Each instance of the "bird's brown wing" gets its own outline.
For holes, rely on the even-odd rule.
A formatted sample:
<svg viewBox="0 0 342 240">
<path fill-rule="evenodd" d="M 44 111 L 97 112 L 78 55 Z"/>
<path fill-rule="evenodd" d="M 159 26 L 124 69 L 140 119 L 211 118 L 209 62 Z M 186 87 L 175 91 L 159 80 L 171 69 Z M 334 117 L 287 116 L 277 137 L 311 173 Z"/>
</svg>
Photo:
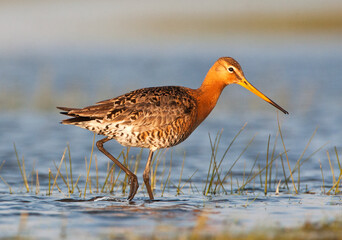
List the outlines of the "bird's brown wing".
<svg viewBox="0 0 342 240">
<path fill-rule="evenodd" d="M 137 132 L 146 131 L 165 126 L 170 124 L 177 120 L 187 123 L 192 121 L 190 119 L 195 117 L 197 109 L 195 100 L 189 95 L 186 88 L 171 86 L 169 87 L 160 87 L 146 88 L 133 91 L 115 98 L 102 101 L 94 105 L 79 109 L 59 107 L 59 109 L 64 110 L 63 114 L 73 117 L 75 118 L 62 121 L 65 123 L 77 121 L 77 117 L 81 121 L 100 119 L 106 122 L 110 122 L 114 124 L 120 124 L 122 128 L 123 125 L 132 129 L 132 131 Z"/>
<path fill-rule="evenodd" d="M 132 132 L 142 132 L 164 127 L 171 124 L 177 120 L 181 120 L 190 123 L 191 118 L 195 117 L 196 111 L 196 107 L 194 99 L 190 96 L 184 88 L 178 87 L 158 87 L 152 88 L 142 89 L 126 94 L 124 98 L 120 97 L 110 100 L 100 102 L 99 104 L 109 104 L 110 102 L 114 102 L 114 107 L 106 113 L 104 120 L 109 121 L 130 127 L 132 127 Z"/>
</svg>

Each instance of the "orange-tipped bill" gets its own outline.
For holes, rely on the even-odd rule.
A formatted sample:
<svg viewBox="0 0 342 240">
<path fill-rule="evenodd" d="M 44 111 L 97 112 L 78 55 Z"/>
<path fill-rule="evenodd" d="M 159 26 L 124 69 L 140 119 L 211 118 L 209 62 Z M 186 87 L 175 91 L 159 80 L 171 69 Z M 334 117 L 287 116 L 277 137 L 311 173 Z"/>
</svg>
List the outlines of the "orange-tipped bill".
<svg viewBox="0 0 342 240">
<path fill-rule="evenodd" d="M 288 114 L 288 112 L 277 104 L 270 99 L 262 93 L 252 85 L 245 79 L 245 78 L 238 82 L 236 83 L 242 86 L 250 91 L 261 98 L 275 107 L 281 111 L 285 114 Z"/>
</svg>

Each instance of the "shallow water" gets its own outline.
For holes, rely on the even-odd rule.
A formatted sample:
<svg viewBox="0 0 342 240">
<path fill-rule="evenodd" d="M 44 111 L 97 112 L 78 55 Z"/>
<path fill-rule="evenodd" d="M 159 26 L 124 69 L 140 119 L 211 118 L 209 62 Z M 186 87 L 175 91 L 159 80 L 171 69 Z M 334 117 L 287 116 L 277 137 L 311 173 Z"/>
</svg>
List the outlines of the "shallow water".
<svg viewBox="0 0 342 240">
<path fill-rule="evenodd" d="M 62 193 L 55 188 L 52 196 L 48 196 L 48 168 L 56 175 L 53 160 L 58 165 L 66 145 L 70 144 L 74 182 L 80 174 L 79 191 L 83 192 L 86 172 L 84 158 L 89 160 L 93 134 L 73 126 L 63 126 L 57 123 L 64 117 L 51 107 L 56 105 L 83 106 L 141 87 L 160 85 L 179 85 L 198 87 L 206 72 L 217 56 L 214 48 L 212 55 L 175 52 L 145 55 L 132 53 L 123 58 L 114 52 L 93 54 L 52 54 L 20 57 L 0 57 L 0 73 L 4 87 L 1 91 L 6 94 L 6 102 L 1 97 L 0 136 L 0 162 L 5 161 L 0 174 L 12 188 L 12 195 L 4 182 L 0 180 L 0 237 L 21 235 L 44 238 L 104 237 L 146 235 L 157 234 L 162 232 L 180 234 L 180 230 L 192 231 L 202 217 L 206 219 L 205 231 L 212 234 L 219 231 L 242 231 L 271 226 L 293 227 L 308 221 L 331 220 L 342 216 L 342 196 L 324 195 L 320 161 L 323 168 L 325 192 L 334 184 L 326 151 L 329 151 L 336 177 L 340 174 L 333 146 L 341 153 L 341 111 L 339 111 L 341 100 L 342 52 L 318 52 L 307 45 L 305 49 L 293 47 L 290 51 L 280 50 L 271 54 L 259 54 L 256 49 L 254 53 L 240 52 L 238 58 L 250 82 L 276 102 L 291 113 L 287 116 L 279 115 L 284 139 L 292 169 L 304 150 L 312 134 L 318 129 L 302 159 L 305 159 L 318 149 L 325 146 L 302 165 L 299 194 L 294 194 L 291 180 L 286 187 L 279 157 L 274 163 L 272 171 L 272 184 L 266 197 L 258 176 L 241 192 L 237 191 L 250 172 L 257 156 L 257 163 L 253 172 L 266 165 L 267 138 L 271 134 L 270 153 L 273 148 L 278 129 L 277 114 L 274 108 L 237 86 L 228 86 L 210 117 L 182 144 L 165 152 L 165 164 L 163 156 L 157 171 L 156 201 L 149 201 L 142 185 L 133 202 L 126 202 L 127 193 L 122 195 L 121 188 L 115 188 L 113 193 L 97 193 L 95 185 L 95 165 L 93 160 L 91 173 L 93 194 L 88 191 L 85 198 L 77 192 L 68 197 L 66 185 L 58 178 L 58 183 Z M 232 170 L 232 178 L 228 177 L 224 186 L 227 193 L 203 195 L 211 154 L 208 132 L 214 141 L 217 132 L 223 129 L 218 152 L 218 160 L 245 122 L 249 122 L 232 146 L 222 164 L 221 168 L 224 175 L 253 137 L 254 139 Z M 27 194 L 23 184 L 14 151 L 13 141 L 17 148 L 20 160 L 24 156 L 31 192 Z M 100 186 L 105 180 L 108 160 L 96 150 Z M 113 141 L 105 145 L 116 157 L 122 149 L 120 145 Z M 177 189 L 185 152 L 185 161 L 181 183 L 184 187 L 181 194 L 177 195 Z M 145 149 L 138 172 L 140 183 L 147 153 Z M 40 192 L 36 195 L 36 176 L 31 174 L 32 169 L 39 172 Z M 170 182 L 163 193 L 162 184 L 166 181 L 172 155 Z M 278 136 L 275 156 L 285 151 Z M 279 196 L 275 194 L 277 182 L 281 180 Z M 132 157 L 139 153 L 139 149 L 131 149 Z M 287 177 L 289 173 L 286 161 L 284 163 Z M 297 183 L 297 171 L 293 177 Z M 118 180 L 123 182 L 123 174 Z M 61 172 L 65 175 L 64 165 Z"/>
<path fill-rule="evenodd" d="M 98 197 L 84 200 L 75 198 L 69 199 L 63 199 L 51 197 L 22 195 L 8 196 L 2 196 L 0 202 L 2 206 L 6 205 L 6 210 L 2 210 L 1 216 L 2 236 L 23 235 L 47 238 L 64 236 L 70 240 L 76 237 L 89 238 L 99 236 L 105 238 L 112 236 L 148 236 L 154 234 L 163 234 L 167 233 L 169 237 L 176 236 L 182 233 L 188 232 L 198 224 L 197 219 L 204 216 L 208 224 L 202 230 L 210 234 L 227 231 L 235 233 L 257 227 L 269 228 L 278 226 L 293 227 L 301 225 L 307 221 L 331 221 L 339 214 L 335 211 L 341 207 L 341 197 L 333 196 L 300 195 L 296 196 L 286 194 L 279 196 L 272 195 L 267 197 L 239 196 L 234 195 L 210 199 L 202 196 L 186 195 L 179 197 L 167 196 L 152 202 L 138 196 L 133 202 L 127 203 L 123 198 L 105 197 Z M 18 231 L 18 224 L 19 220 L 24 227 L 22 231 Z M 245 203 L 253 198 L 254 202 L 246 207 Z M 27 214 L 26 219 L 23 213 Z"/>
</svg>

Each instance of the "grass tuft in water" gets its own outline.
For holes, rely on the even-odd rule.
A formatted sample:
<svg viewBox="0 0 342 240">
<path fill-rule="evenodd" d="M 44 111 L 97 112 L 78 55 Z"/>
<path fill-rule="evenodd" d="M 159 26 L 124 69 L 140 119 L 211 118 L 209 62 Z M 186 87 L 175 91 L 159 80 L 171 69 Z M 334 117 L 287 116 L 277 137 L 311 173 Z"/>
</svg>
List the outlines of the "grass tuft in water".
<svg viewBox="0 0 342 240">
<path fill-rule="evenodd" d="M 268 168 L 269 162 L 268 164 L 269 155 L 269 151 L 270 137 L 271 137 L 269 134 L 267 145 L 266 160 L 266 166 L 265 181 L 265 186 L 264 193 L 266 197 L 267 193 L 267 184 L 268 186 L 267 182 L 268 183 L 267 179 L 268 175 L 268 171 L 269 167 Z"/>
<path fill-rule="evenodd" d="M 277 112 L 277 114 L 278 128 L 281 139 L 285 154 L 288 165 L 289 171 L 290 171 L 290 175 L 292 182 L 295 193 L 298 194 L 298 193 L 294 180 L 293 175 L 292 173 L 290 164 L 289 159 L 285 145 L 281 130 L 279 119 L 279 116 Z"/>
<path fill-rule="evenodd" d="M 18 154 L 15 143 L 14 144 L 14 148 L 17 160 L 18 165 L 22 176 L 23 182 L 24 180 L 24 185 L 26 188 L 27 192 L 29 192 L 30 191 L 26 175 L 25 166 L 24 156 L 23 158 L 22 156 L 22 162 L 20 162 Z"/>
<path fill-rule="evenodd" d="M 62 165 L 63 161 L 65 157 L 65 154 L 67 149 L 65 149 L 62 156 L 59 166 L 57 169 L 57 171 L 56 175 L 54 179 L 54 182 L 51 189 L 51 195 L 52 193 L 55 185 L 56 186 L 57 184 L 57 180 L 58 176 L 60 173 L 60 169 Z M 58 190 L 61 192 L 60 188 L 57 186 Z"/>
<path fill-rule="evenodd" d="M 233 163 L 228 171 L 222 179 L 221 174 L 222 173 L 221 168 L 222 163 L 234 142 L 247 125 L 247 123 L 243 125 L 243 126 L 234 137 L 230 144 L 229 144 L 221 158 L 219 164 L 217 164 L 216 158 L 223 130 L 217 133 L 215 140 L 212 142 L 210 134 L 209 133 L 209 137 L 211 148 L 211 158 L 207 175 L 205 186 L 203 192 L 204 195 L 215 194 L 219 193 L 219 189 L 222 188 L 223 193 L 227 194 L 223 184 L 227 178 L 230 174 L 232 169 L 237 162 L 239 160 L 250 144 L 253 141 L 254 137 L 252 139 L 238 157 Z"/>
<path fill-rule="evenodd" d="M 12 193 L 12 189 L 10 185 L 6 182 L 4 178 L 0 175 L 0 178 L 9 189 L 10 193 L 11 195 Z M 4 159 L 0 166 L 0 171 L 5 163 L 5 160 Z"/>
<path fill-rule="evenodd" d="M 10 185 L 6 182 L 4 178 L 0 175 L 0 178 L 9 189 L 10 193 L 11 195 L 12 193 L 12 189 Z M 1 163 L 0 167 L 0 171 L 5 163 L 5 160 Z"/>
<path fill-rule="evenodd" d="M 295 166 L 291 169 L 289 157 L 278 118 L 278 133 L 273 140 L 269 134 L 267 141 L 267 148 L 261 151 L 266 154 L 266 161 L 260 162 L 258 152 L 252 165 L 249 165 L 244 154 L 253 142 L 255 136 L 242 148 L 240 153 L 231 163 L 227 171 L 224 161 L 230 161 L 230 150 L 240 134 L 245 128 L 246 124 L 239 130 L 226 148 L 222 150 L 222 154 L 220 157 L 222 141 L 222 131 L 218 131 L 214 140 L 209 133 L 210 148 L 210 160 L 205 180 L 203 184 L 196 182 L 196 185 L 191 181 L 199 169 L 193 170 L 191 176 L 184 178 L 186 155 L 184 151 L 181 169 L 177 171 L 172 171 L 172 161 L 173 151 L 157 151 L 152 161 L 151 174 L 151 186 L 156 195 L 164 196 L 166 191 L 175 190 L 174 195 L 183 195 L 187 185 L 190 193 L 202 192 L 204 196 L 223 194 L 242 194 L 252 191 L 258 193 L 262 190 L 266 196 L 274 186 L 275 195 L 282 189 L 291 190 L 288 183 L 292 182 L 293 191 L 297 194 L 301 191 L 301 173 L 304 165 L 311 157 L 322 149 L 326 145 L 322 146 L 305 158 L 304 156 L 317 130 L 315 130 L 298 159 Z M 25 170 L 25 160 L 20 161 L 16 147 L 14 147 L 21 176 L 27 191 L 38 194 L 44 189 L 46 195 L 51 196 L 55 187 L 66 197 L 71 197 L 76 194 L 85 198 L 87 194 L 102 193 L 114 194 L 119 192 L 126 196 L 129 185 L 127 175 L 123 176 L 122 171 L 109 161 L 107 165 L 107 174 L 103 177 L 99 176 L 98 158 L 94 154 L 95 138 L 94 134 L 89 162 L 85 158 L 85 174 L 79 174 L 77 180 L 73 179 L 73 174 L 71 152 L 69 143 L 65 149 L 58 165 L 54 162 L 56 173 L 48 169 L 48 178 L 47 187 L 40 181 L 39 176 L 45 174 L 35 169 L 34 165 L 30 176 L 32 182 L 29 186 Z M 332 179 L 332 183 L 328 190 L 324 170 L 320 162 L 322 178 L 322 193 L 327 194 L 340 194 L 342 171 L 338 153 L 335 146 L 336 163 L 334 167 L 335 160 L 330 153 L 326 152 L 330 167 L 329 180 Z M 130 148 L 124 148 L 116 158 L 136 174 L 141 171 L 140 166 L 142 155 L 142 148 L 136 156 L 130 152 Z M 243 172 L 236 176 L 233 170 L 238 161 L 243 161 Z M 279 135 L 285 152 L 277 153 L 277 139 Z M 12 194 L 13 190 L 0 174 L 0 178 Z M 278 167 L 281 163 L 282 176 L 278 176 Z M 294 172 L 298 170 L 298 178 L 295 184 L 294 177 Z M 171 178 L 171 172 L 178 172 L 177 178 Z M 260 179 L 260 188 L 256 187 L 256 179 Z M 288 171 L 284 163 L 284 156 L 287 158 Z M 143 183 L 139 191 L 145 194 Z M 78 186 L 82 175 L 87 177 L 81 179 L 82 186 Z M 93 157 L 95 161 L 95 167 L 91 168 Z M 5 165 L 4 160 L 0 166 L 1 171 Z M 200 189 L 195 186 L 201 184 Z M 66 154 L 70 163 L 67 163 Z M 336 164 L 338 168 L 338 175 L 336 169 Z M 309 192 L 308 187 L 304 191 Z"/>
<path fill-rule="evenodd" d="M 177 195 L 180 195 L 181 189 L 180 185 L 181 185 L 182 176 L 184 167 L 185 159 L 185 151 L 184 153 L 182 165 L 181 171 L 180 173 L 179 180 L 177 188 Z"/>
<path fill-rule="evenodd" d="M 93 142 L 91 150 L 91 153 L 89 162 L 89 166 L 87 171 L 87 175 L 85 184 L 84 197 L 85 198 L 87 189 L 88 181 L 89 183 L 90 190 L 91 192 L 91 187 L 90 174 L 89 176 L 92 161 L 94 148 L 95 142 L 95 138 L 96 134 L 94 132 Z M 69 190 L 69 187 L 68 188 Z"/>
</svg>

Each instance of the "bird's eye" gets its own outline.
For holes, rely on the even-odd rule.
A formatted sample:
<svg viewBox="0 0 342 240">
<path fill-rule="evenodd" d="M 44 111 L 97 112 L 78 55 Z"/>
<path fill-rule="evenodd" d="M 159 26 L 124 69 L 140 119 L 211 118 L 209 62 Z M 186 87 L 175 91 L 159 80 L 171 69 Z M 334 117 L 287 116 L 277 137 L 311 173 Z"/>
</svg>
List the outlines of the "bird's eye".
<svg viewBox="0 0 342 240">
<path fill-rule="evenodd" d="M 228 67 L 227 69 L 231 74 L 234 70 L 234 68 L 232 67 Z"/>
</svg>

